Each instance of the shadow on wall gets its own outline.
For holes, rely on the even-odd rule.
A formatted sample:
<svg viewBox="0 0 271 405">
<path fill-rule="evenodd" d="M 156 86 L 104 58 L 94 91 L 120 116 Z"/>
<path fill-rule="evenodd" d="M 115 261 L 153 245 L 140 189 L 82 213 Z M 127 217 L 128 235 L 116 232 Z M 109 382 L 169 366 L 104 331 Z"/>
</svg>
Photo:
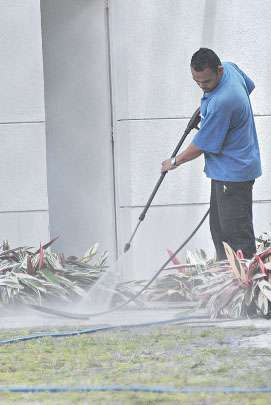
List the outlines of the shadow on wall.
<svg viewBox="0 0 271 405">
<path fill-rule="evenodd" d="M 214 34 L 216 15 L 217 6 L 217 2 L 213 0 L 205 0 L 204 16 L 203 21 L 202 37 L 201 44 L 202 47 L 207 47 L 212 49 L 212 48 L 214 44 Z"/>
</svg>

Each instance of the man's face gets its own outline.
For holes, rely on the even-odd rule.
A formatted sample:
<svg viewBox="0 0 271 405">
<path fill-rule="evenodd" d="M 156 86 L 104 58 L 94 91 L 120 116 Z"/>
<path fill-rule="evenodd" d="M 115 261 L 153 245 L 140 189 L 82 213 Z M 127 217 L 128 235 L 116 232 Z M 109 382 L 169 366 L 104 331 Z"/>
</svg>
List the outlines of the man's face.
<svg viewBox="0 0 271 405">
<path fill-rule="evenodd" d="M 223 74 L 223 68 L 222 66 L 218 66 L 217 72 L 215 72 L 208 67 L 203 70 L 204 71 L 198 71 L 194 70 L 191 66 L 191 70 L 193 79 L 199 86 L 204 92 L 209 92 L 213 90 L 218 84 Z"/>
</svg>

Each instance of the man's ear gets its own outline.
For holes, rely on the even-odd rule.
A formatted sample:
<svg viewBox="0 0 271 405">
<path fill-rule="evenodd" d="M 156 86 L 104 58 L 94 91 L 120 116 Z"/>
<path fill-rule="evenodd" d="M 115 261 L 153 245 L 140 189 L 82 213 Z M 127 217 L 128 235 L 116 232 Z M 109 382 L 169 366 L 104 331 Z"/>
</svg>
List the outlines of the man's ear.
<svg viewBox="0 0 271 405">
<path fill-rule="evenodd" d="M 221 65 L 219 65 L 217 69 L 219 77 L 222 77 L 224 70 L 223 66 Z"/>
</svg>

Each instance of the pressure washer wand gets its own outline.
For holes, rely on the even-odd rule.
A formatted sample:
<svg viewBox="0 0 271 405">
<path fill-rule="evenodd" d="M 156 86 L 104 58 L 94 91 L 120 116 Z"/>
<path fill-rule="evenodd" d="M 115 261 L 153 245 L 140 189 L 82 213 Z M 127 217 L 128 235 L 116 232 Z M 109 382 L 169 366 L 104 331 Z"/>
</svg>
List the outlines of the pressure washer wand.
<svg viewBox="0 0 271 405">
<path fill-rule="evenodd" d="M 154 197 L 158 190 L 167 172 L 163 172 L 160 176 L 142 212 L 139 217 L 139 219 L 135 229 L 131 236 L 129 240 L 125 245 L 124 249 L 124 253 L 125 253 L 130 249 L 131 243 L 136 233 L 139 226 L 144 219 L 147 212 L 152 202 Z M 171 158 L 175 157 L 185 140 L 188 135 L 191 131 L 193 129 L 198 129 L 198 125 L 200 121 L 200 109 L 198 108 L 194 113 L 189 122 L 183 134 L 183 135 L 175 148 L 171 156 Z"/>
</svg>

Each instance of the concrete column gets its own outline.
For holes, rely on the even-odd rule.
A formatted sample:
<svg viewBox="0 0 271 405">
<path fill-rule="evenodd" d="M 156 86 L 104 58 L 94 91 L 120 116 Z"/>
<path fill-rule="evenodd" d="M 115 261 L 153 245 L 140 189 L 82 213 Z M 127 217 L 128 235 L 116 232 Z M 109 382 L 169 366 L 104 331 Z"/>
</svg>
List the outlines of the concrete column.
<svg viewBox="0 0 271 405">
<path fill-rule="evenodd" d="M 56 246 L 68 254 L 83 254 L 94 242 L 99 242 L 101 251 L 108 250 L 112 260 L 115 255 L 116 240 L 115 230 L 114 177 L 112 153 L 111 117 L 107 25 L 105 3 L 99 0 L 86 1 L 82 0 L 41 0 L 43 36 L 43 47 L 45 87 L 46 121 L 48 169 L 48 185 L 50 216 L 50 227 L 52 236 L 61 235 Z"/>
</svg>

